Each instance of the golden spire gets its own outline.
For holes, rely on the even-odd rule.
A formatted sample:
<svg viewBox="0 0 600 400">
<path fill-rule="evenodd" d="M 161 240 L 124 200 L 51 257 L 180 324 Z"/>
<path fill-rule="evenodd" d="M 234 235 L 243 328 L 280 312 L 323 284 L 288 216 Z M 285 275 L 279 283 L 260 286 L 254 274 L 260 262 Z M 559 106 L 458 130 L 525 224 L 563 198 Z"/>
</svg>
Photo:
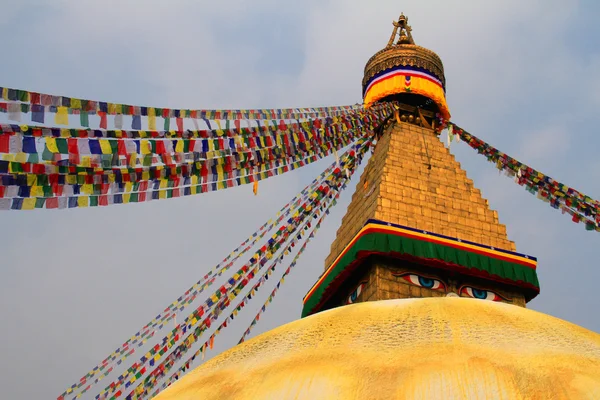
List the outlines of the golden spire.
<svg viewBox="0 0 600 400">
<path fill-rule="evenodd" d="M 415 44 L 412 35 L 412 28 L 408 24 L 408 18 L 402 12 L 398 20 L 399 21 L 393 21 L 394 28 L 391 36 L 387 46 L 388 48 L 392 46 L 395 38 L 399 34 L 399 38 L 396 44 Z M 397 32 L 399 28 L 400 32 Z"/>
</svg>

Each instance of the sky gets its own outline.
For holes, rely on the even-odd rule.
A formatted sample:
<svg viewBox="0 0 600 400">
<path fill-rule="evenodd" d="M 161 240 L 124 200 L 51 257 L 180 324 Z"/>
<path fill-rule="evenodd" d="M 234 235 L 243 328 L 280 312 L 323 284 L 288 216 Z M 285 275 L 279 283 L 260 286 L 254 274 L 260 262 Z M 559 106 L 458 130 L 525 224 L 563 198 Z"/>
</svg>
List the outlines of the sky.
<svg viewBox="0 0 600 400">
<path fill-rule="evenodd" d="M 600 14 L 600 3 L 593 1 L 517 0 L 489 1 L 391 1 L 309 0 L 283 3 L 276 0 L 168 1 L 68 1 L 0 0 L 0 35 L 3 39 L 3 61 L 0 65 L 0 86 L 111 102 L 175 108 L 278 108 L 353 104 L 361 101 L 361 79 L 367 58 L 387 44 L 393 23 L 402 11 L 408 16 L 416 43 L 437 52 L 444 62 L 449 106 L 455 123 L 511 156 L 596 199 L 600 197 L 600 168 L 597 111 L 600 106 L 600 28 L 594 18 Z M 3 212 L 0 216 L 0 381 L 6 399 L 36 399 L 55 398 L 175 299 L 242 242 L 333 161 L 332 157 L 304 168 L 260 183 L 258 196 L 254 196 L 250 185 L 213 193 L 141 204 L 58 211 Z M 600 271 L 594 259 L 600 238 L 518 186 L 464 143 L 452 143 L 451 150 L 507 229 L 519 252 L 537 256 L 541 294 L 527 306 L 600 333 L 597 290 Z M 356 176 L 253 332 L 253 336 L 299 318 L 303 296 L 318 277 L 357 180 Z M 253 316 L 239 319 L 217 337 L 211 357 L 235 345 Z M 268 287 L 251 307 L 260 308 Z"/>
</svg>

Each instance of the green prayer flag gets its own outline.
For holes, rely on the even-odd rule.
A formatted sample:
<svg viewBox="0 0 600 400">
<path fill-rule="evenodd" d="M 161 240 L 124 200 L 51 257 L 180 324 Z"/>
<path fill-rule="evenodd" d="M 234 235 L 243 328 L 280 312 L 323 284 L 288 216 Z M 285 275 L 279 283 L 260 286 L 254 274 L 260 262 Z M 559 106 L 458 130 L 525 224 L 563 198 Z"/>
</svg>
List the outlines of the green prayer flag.
<svg viewBox="0 0 600 400">
<path fill-rule="evenodd" d="M 81 111 L 80 114 L 80 125 L 84 127 L 89 127 L 89 116 L 87 112 L 85 111 Z M 81 102 L 83 103 L 83 101 Z M 83 104 L 82 105 L 83 108 Z"/>
<path fill-rule="evenodd" d="M 49 198 L 54 196 L 51 186 L 43 186 L 44 197 Z"/>
<path fill-rule="evenodd" d="M 63 138 L 56 138 L 56 143 L 58 150 L 59 153 L 62 154 L 68 154 L 68 150 L 67 139 Z"/>
<path fill-rule="evenodd" d="M 44 149 L 42 153 L 42 159 L 45 161 L 52 161 L 53 159 L 53 153 L 48 149 L 47 145 L 44 145 Z"/>
</svg>

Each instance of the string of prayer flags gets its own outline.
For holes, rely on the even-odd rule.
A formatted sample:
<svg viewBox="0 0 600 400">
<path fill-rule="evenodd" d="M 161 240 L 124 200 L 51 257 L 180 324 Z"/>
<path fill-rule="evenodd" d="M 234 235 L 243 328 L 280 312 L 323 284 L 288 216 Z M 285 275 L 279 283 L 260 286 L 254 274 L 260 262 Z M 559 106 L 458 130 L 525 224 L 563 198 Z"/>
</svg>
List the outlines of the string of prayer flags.
<svg viewBox="0 0 600 400">
<path fill-rule="evenodd" d="M 179 339 L 188 331 L 196 329 L 182 340 L 186 341 L 189 337 L 194 337 L 193 343 L 203 334 L 202 326 L 210 326 L 212 312 L 205 316 L 205 311 L 209 310 L 223 298 L 229 301 L 229 296 L 233 291 L 235 296 L 243 289 L 272 256 L 277 246 L 289 236 L 298 226 L 306 216 L 302 213 L 297 212 L 298 216 L 289 220 L 287 226 L 280 228 L 270 240 L 229 280 L 212 294 L 209 298 L 163 339 L 161 344 L 150 350 L 144 357 L 134 364 L 101 392 L 100 396 L 114 394 L 122 384 L 127 386 L 127 382 L 131 382 L 132 377 L 139 373 L 146 360 L 150 359 L 151 366 L 162 358 L 171 348 L 175 347 L 175 351 L 171 353 L 160 365 L 162 371 L 166 363 L 172 361 L 174 354 L 183 352 L 180 346 L 174 347 Z M 314 203 L 320 201 L 322 194 L 317 195 L 313 194 L 309 202 Z M 316 191 L 323 191 L 323 187 L 319 187 Z"/>
<path fill-rule="evenodd" d="M 149 170 L 134 168 L 117 168 L 101 169 L 90 164 L 86 167 L 40 164 L 15 161 L 0 161 L 0 174 L 4 173 L 0 187 L 0 209 L 18 210 L 40 208 L 54 208 L 58 209 L 91 206 L 101 206 L 163 199 L 223 189 L 256 181 L 297 168 L 314 161 L 349 143 L 373 127 L 373 122 L 380 119 L 376 116 L 368 125 L 360 126 L 360 130 L 337 131 L 344 133 L 333 148 L 329 142 L 319 143 L 316 135 L 311 138 L 316 140 L 311 146 L 304 136 L 294 134 L 294 141 L 282 150 L 278 148 L 270 149 L 263 148 L 218 158 L 192 162 L 190 165 L 143 167 Z M 64 144 L 55 138 L 45 137 L 42 144 L 45 153 L 67 152 L 65 147 L 76 148 Z M 12 134 L 7 142 L 9 151 L 17 152 L 20 143 L 20 149 L 31 147 L 25 136 L 23 142 L 15 141 Z M 114 152 L 114 146 L 108 142 L 99 144 L 99 152 L 109 153 Z M 256 177 L 248 176 L 253 163 L 260 173 Z M 162 147 L 147 141 L 148 151 L 142 151 L 147 157 L 151 147 Z M 331 125 L 332 131 L 336 132 L 336 125 Z M 293 161 L 290 166 L 286 165 L 288 160 Z M 194 177 L 203 178 L 197 182 Z M 309 155 L 304 160 L 301 155 Z M 148 188 L 152 183 L 152 193 Z"/>
<path fill-rule="evenodd" d="M 498 170 L 513 178 L 520 185 L 525 187 L 527 191 L 533 194 L 537 194 L 537 197 L 546 202 L 552 207 L 570 215 L 575 223 L 583 222 L 586 229 L 600 232 L 600 202 L 528 166 L 509 156 L 454 124 L 449 122 L 448 127 L 449 138 L 455 136 L 468 144 L 480 154 L 484 155 L 489 161 L 495 164 Z"/>
<path fill-rule="evenodd" d="M 88 126 L 89 115 L 97 115 L 101 118 L 100 125 L 106 125 L 107 115 L 115 116 L 120 115 L 132 116 L 134 129 L 139 129 L 140 121 L 142 116 L 147 117 L 149 125 L 156 125 L 156 117 L 163 117 L 167 126 L 167 121 L 174 117 L 177 121 L 179 130 L 181 129 L 179 121 L 184 118 L 195 120 L 199 119 L 208 120 L 262 120 L 285 119 L 312 118 L 338 115 L 353 111 L 362 109 L 362 104 L 339 106 L 307 108 L 265 109 L 239 110 L 228 109 L 220 110 L 198 109 L 176 109 L 156 107 L 138 106 L 75 98 L 31 92 L 25 90 L 0 87 L 1 98 L 7 102 L 0 102 L 0 112 L 8 112 L 11 119 L 20 121 L 20 114 L 32 113 L 32 119 L 45 121 L 45 113 L 55 113 L 55 124 L 68 125 L 68 115 L 81 115 L 81 126 Z"/>
<path fill-rule="evenodd" d="M 0 124 L 0 153 L 14 154 L 22 151 L 28 154 L 39 153 L 47 147 L 55 154 L 99 155 L 104 154 L 150 154 L 204 152 L 223 150 L 259 149 L 269 147 L 294 145 L 301 148 L 307 142 L 315 141 L 320 145 L 329 140 L 335 140 L 347 131 L 371 124 L 380 118 L 381 109 L 373 109 L 366 113 L 346 115 L 337 119 L 330 118 L 323 120 L 311 120 L 309 126 L 303 127 L 301 123 L 282 123 L 268 130 L 263 127 L 255 127 L 251 129 L 244 129 L 240 132 L 230 130 L 227 137 L 213 137 L 205 131 L 186 131 L 184 135 L 179 135 L 175 132 L 165 131 L 146 131 L 70 129 L 7 124 Z"/>
<path fill-rule="evenodd" d="M 171 355 L 145 379 L 144 383 L 139 386 L 130 393 L 126 398 L 129 399 L 135 399 L 143 397 L 147 392 L 155 386 L 160 378 L 165 375 L 176 362 L 188 351 L 192 344 L 188 341 L 184 341 Z M 293 239 L 287 246 L 283 245 L 287 239 L 285 236 L 280 242 L 283 248 L 287 248 L 286 252 L 287 254 L 297 241 L 301 239 L 303 231 L 309 228 L 311 224 L 311 216 L 315 219 L 324 208 L 320 201 L 325 196 L 315 195 L 316 202 L 314 207 L 308 207 L 314 212 L 306 214 L 302 213 L 297 217 L 301 221 L 306 220 L 309 222 L 296 234 L 293 229 L 288 236 Z M 275 267 L 284 257 L 280 255 L 259 281 L 249 292 L 228 318 L 222 323 L 210 339 L 211 348 L 215 336 L 219 333 L 221 329 L 227 326 L 227 321 L 240 310 L 243 306 L 256 292 L 256 291 L 273 271 Z M 338 191 L 345 187 L 345 181 L 349 178 L 342 173 L 340 168 L 335 168 L 337 181 L 332 174 L 327 181 L 331 190 Z M 357 153 L 353 148 L 344 155 L 353 172 L 358 164 L 355 159 Z M 369 145 L 369 142 L 362 142 L 358 148 L 361 156 Z M 189 365 L 199 353 L 199 349 L 184 365 L 184 371 Z M 328 197 L 333 198 L 332 192 L 328 190 L 323 191 L 330 196 Z M 238 293 L 245 285 L 240 285 L 235 289 Z M 228 305 L 231 298 L 228 298 L 224 305 Z M 213 319 L 216 319 L 219 313 L 213 314 Z M 180 372 L 176 372 L 173 376 L 178 377 Z M 256 267 L 253 271 L 260 270 L 260 267 Z M 201 348 L 205 349 L 206 342 Z M 195 336 L 193 341 L 198 340 Z"/>
<path fill-rule="evenodd" d="M 27 186 L 28 180 L 23 181 L 20 188 L 0 186 L 0 210 L 28 210 L 44 208 L 49 209 L 58 209 L 105 206 L 117 204 L 137 203 L 192 195 L 225 189 L 250 183 L 254 180 L 261 180 L 288 172 L 317 161 L 329 155 L 332 151 L 328 150 L 302 159 L 303 154 L 298 154 L 291 159 L 292 163 L 287 165 L 287 160 L 277 167 L 277 162 L 271 162 L 264 164 L 266 168 L 252 176 L 249 169 L 243 170 L 240 176 L 233 178 L 227 178 L 219 173 L 210 176 L 220 180 L 209 181 L 204 175 L 201 183 L 194 184 L 192 180 L 183 179 L 184 185 L 175 186 L 171 177 L 159 180 L 154 180 L 151 188 L 146 182 L 140 182 L 139 188 L 132 184 L 131 190 L 137 189 L 140 191 L 123 193 L 123 189 L 128 186 L 118 186 L 117 193 L 98 194 L 98 190 L 104 190 L 107 186 L 96 188 L 91 184 L 85 194 L 81 195 L 81 189 L 79 184 L 74 184 L 72 189 L 64 190 L 69 186 L 41 185 L 37 187 Z M 182 181 L 179 177 L 175 177 L 178 183 Z M 49 197 L 39 197 L 40 194 Z M 53 197 L 54 193 L 60 197 Z M 4 196 L 13 196 L 8 198 Z"/>
<path fill-rule="evenodd" d="M 265 312 L 267 306 L 272 303 L 277 292 L 283 284 L 286 276 L 290 273 L 292 268 L 296 266 L 298 260 L 317 231 L 326 215 L 329 215 L 329 209 L 336 204 L 334 200 L 325 208 L 325 212 L 318 221 L 305 242 L 301 247 L 296 255 L 288 267 L 284 272 L 280 280 L 275 287 L 248 327 L 237 344 L 244 342 L 246 338 L 251 332 L 252 328 L 258 323 L 261 314 Z M 291 252 L 291 249 L 287 250 Z"/>
<path fill-rule="evenodd" d="M 223 189 L 244 184 L 251 183 L 251 179 L 244 175 L 229 179 L 216 168 L 217 175 L 211 175 L 215 181 L 210 182 L 205 173 L 201 184 L 195 184 L 193 180 L 189 182 L 183 179 L 185 185 L 181 186 L 169 183 L 171 178 L 159 184 L 155 181 L 152 188 L 142 186 L 143 182 L 139 184 L 141 188 L 135 187 L 136 183 L 132 183 L 131 189 L 140 189 L 140 193 L 123 193 L 122 186 L 118 187 L 117 193 L 108 194 L 99 190 L 105 190 L 107 186 L 99 187 L 90 186 L 87 190 L 88 195 L 79 196 L 78 182 L 71 182 L 75 185 L 74 192 L 57 193 L 63 197 L 53 197 L 49 187 L 32 188 L 28 186 L 29 180 L 23 181 L 19 185 L 28 187 L 20 189 L 16 192 L 6 188 L 0 193 L 0 197 L 13 196 L 29 196 L 29 198 L 0 198 L 0 209 L 11 209 L 15 210 L 39 208 L 69 208 L 89 206 L 103 206 L 115 204 L 156 200 L 167 198 L 177 197 Z M 263 179 L 295 169 L 312 162 L 332 152 L 323 145 L 318 151 L 320 155 L 294 161 L 290 166 L 277 166 L 277 161 L 267 164 L 272 169 L 260 172 L 257 176 L 257 180 Z M 9 171 L 7 167 L 14 168 L 15 162 L 8 163 L 4 162 L 5 172 L 15 172 L 14 169 Z M 354 139 L 353 132 L 349 131 L 347 136 L 349 140 Z M 58 187 L 54 181 L 53 188 L 54 192 Z M 0 173 L 4 163 L 0 161 Z M 180 179 L 176 177 L 174 179 L 180 184 Z M 42 191 L 45 197 L 38 197 Z M 82 175 L 76 179 L 84 179 Z M 65 184 L 64 180 L 58 183 Z M 328 149 L 324 152 L 320 150 Z M 125 185 L 125 190 L 129 187 Z"/>
<path fill-rule="evenodd" d="M 331 171 L 331 166 L 306 187 L 277 213 L 277 219 L 268 221 L 232 252 L 220 263 L 205 275 L 174 302 L 141 329 L 126 342 L 79 380 L 79 383 L 72 385 L 70 389 L 78 389 L 84 386 L 88 379 L 110 366 L 110 362 L 114 361 L 123 355 L 122 362 L 131 354 L 130 348 L 137 343 L 139 347 L 145 343 L 144 338 L 159 331 L 164 325 L 174 317 L 176 311 L 182 312 L 187 305 L 191 304 L 204 289 L 214 283 L 214 278 L 223 274 L 243 255 L 268 233 L 277 224 L 287 217 L 293 209 L 306 199 L 319 184 L 324 177 Z M 64 392 L 63 397 L 70 393 Z"/>
<path fill-rule="evenodd" d="M 281 255 L 262 276 L 261 278 L 238 304 L 227 318 L 221 324 L 216 332 L 220 332 L 223 328 L 227 327 L 228 322 L 234 320 L 237 315 L 248 303 L 260 288 L 269 278 L 274 271 L 277 264 L 283 261 L 285 255 Z M 299 251 L 276 285 L 275 289 L 271 293 L 267 301 L 262 307 L 260 313 L 265 311 L 267 305 L 272 302 L 277 291 L 285 281 L 285 277 L 290 273 L 292 268 L 296 265 L 297 261 L 306 248 L 309 241 L 313 238 L 316 231 L 319 228 L 324 217 L 329 214 L 329 209 L 334 204 L 330 203 L 325 207 L 323 204 L 312 217 L 318 216 L 325 209 L 325 214 L 321 217 L 315 227 L 311 232 L 308 238 Z M 204 350 L 208 347 L 209 341 L 207 341 L 176 371 L 158 388 L 151 395 L 156 396 L 161 390 L 169 386 L 181 377 L 183 373 L 190 369 L 190 366 L 199 355 L 204 353 Z M 154 379 L 153 385 L 146 383 L 143 391 L 133 391 L 127 399 L 132 399 L 142 398 L 135 396 L 145 395 L 157 383 L 158 379 Z M 286 245 L 286 252 L 290 252 L 292 247 L 296 244 L 305 233 L 306 229 L 300 229 L 298 236 L 295 236 L 293 240 Z M 259 318 L 258 314 L 251 325 L 255 326 Z M 216 334 L 210 338 L 215 339 Z M 245 332 L 249 333 L 250 328 Z"/>
</svg>

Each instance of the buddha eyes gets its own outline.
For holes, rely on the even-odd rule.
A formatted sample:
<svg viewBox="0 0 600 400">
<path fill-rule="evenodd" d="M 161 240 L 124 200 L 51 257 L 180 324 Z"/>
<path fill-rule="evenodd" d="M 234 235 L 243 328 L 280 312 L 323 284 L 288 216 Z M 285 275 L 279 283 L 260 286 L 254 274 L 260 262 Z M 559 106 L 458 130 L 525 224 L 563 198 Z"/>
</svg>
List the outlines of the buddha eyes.
<svg viewBox="0 0 600 400">
<path fill-rule="evenodd" d="M 420 287 L 437 291 L 446 292 L 448 291 L 446 284 L 440 280 L 433 278 L 420 275 L 413 273 L 392 273 L 393 275 L 403 279 L 413 285 Z M 500 301 L 510 301 L 492 291 L 484 289 L 480 289 L 466 285 L 461 287 L 460 288 L 457 294 L 461 297 L 466 297 L 499 302 Z"/>
<path fill-rule="evenodd" d="M 440 291 L 446 291 L 446 285 L 439 280 L 418 275 L 414 274 L 406 274 L 399 276 L 413 285 L 425 288 Z"/>
<path fill-rule="evenodd" d="M 495 301 L 501 301 L 504 299 L 494 292 L 487 290 L 472 288 L 474 287 L 463 286 L 459 291 L 461 296 L 469 297 L 479 299 Z"/>
<path fill-rule="evenodd" d="M 365 281 L 366 282 L 361 282 L 352 293 L 348 297 L 346 301 L 346 304 L 351 304 L 355 303 L 357 299 L 362 292 L 363 289 L 367 282 Z"/>
</svg>

